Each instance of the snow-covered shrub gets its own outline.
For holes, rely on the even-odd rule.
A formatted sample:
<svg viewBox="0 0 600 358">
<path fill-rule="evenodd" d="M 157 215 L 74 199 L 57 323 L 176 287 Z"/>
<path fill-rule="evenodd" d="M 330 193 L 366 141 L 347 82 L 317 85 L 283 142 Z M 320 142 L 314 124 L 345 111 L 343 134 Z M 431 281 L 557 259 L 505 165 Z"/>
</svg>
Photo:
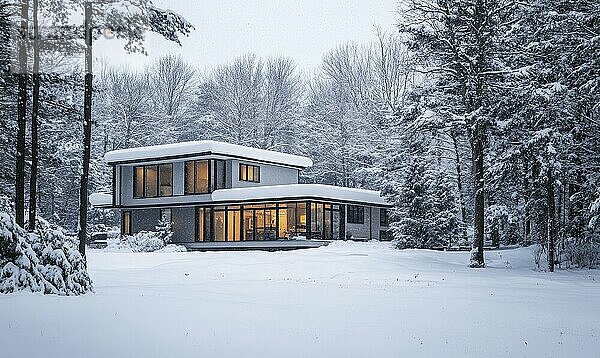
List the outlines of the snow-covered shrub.
<svg viewBox="0 0 600 358">
<path fill-rule="evenodd" d="M 596 268 L 600 266 L 600 242 L 596 241 L 592 241 L 583 243 L 576 240 L 566 240 L 563 247 L 560 251 L 559 259 L 561 264 L 568 268 L 573 266 L 580 268 Z"/>
<path fill-rule="evenodd" d="M 175 245 L 170 245 L 172 236 L 171 223 L 160 222 L 156 227 L 156 231 L 141 231 L 133 235 L 123 235 L 116 238 L 109 238 L 107 249 L 109 251 L 115 251 L 125 250 L 135 252 L 151 252 L 163 250 L 169 246 L 168 251 L 185 251 L 185 248 Z M 170 247 L 172 246 L 177 246 L 177 248 Z"/>
<path fill-rule="evenodd" d="M 125 246 L 130 248 L 134 252 L 150 252 L 159 250 L 165 247 L 168 243 L 165 236 L 161 232 L 149 231 L 142 231 L 130 236 L 123 236 L 121 239 L 121 243 Z"/>
<path fill-rule="evenodd" d="M 3 249 L 0 253 L 0 292 L 7 293 L 23 290 L 30 290 L 34 292 L 42 292 L 46 294 L 77 295 L 92 291 L 92 282 L 87 272 L 84 260 L 77 248 L 77 239 L 67 236 L 62 228 L 54 226 L 43 220 L 38 220 L 37 224 L 38 228 L 35 233 L 28 233 L 16 224 L 14 215 L 6 210 L 6 206 L 0 208 L 0 240 Z"/>
</svg>

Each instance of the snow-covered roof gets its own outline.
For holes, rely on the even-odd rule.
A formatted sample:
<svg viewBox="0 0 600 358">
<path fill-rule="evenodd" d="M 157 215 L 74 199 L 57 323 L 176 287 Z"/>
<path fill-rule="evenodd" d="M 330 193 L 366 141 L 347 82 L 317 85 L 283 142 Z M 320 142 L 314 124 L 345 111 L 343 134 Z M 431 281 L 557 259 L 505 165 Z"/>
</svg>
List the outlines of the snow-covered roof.
<svg viewBox="0 0 600 358">
<path fill-rule="evenodd" d="M 108 163 L 132 162 L 137 161 L 167 159 L 179 157 L 188 157 L 208 154 L 229 156 L 237 158 L 254 160 L 278 164 L 304 168 L 312 166 L 313 162 L 310 158 L 284 153 L 215 141 L 207 140 L 203 140 L 160 145 L 141 147 L 110 151 L 105 154 L 104 160 Z"/>
<path fill-rule="evenodd" d="M 108 207 L 112 206 L 112 194 L 108 193 L 94 193 L 89 195 L 89 201 L 92 206 L 97 208 L 102 207 Z"/>
<path fill-rule="evenodd" d="M 320 199 L 327 199 L 336 201 L 353 202 L 386 206 L 391 205 L 385 201 L 378 191 L 350 188 L 319 184 L 287 184 L 285 185 L 261 186 L 241 188 L 225 189 L 216 190 L 212 194 L 212 200 L 216 202 L 228 202 L 279 199 L 311 198 Z"/>
</svg>

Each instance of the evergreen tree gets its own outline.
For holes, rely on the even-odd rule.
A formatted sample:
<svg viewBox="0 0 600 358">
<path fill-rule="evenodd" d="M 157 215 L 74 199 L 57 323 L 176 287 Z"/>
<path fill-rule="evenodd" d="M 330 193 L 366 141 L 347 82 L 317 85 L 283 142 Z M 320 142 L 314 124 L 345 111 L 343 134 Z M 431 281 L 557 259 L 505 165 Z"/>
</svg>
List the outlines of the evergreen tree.
<svg viewBox="0 0 600 358">
<path fill-rule="evenodd" d="M 512 22 L 511 14 L 514 7 L 513 1 L 496 0 L 492 1 L 474 0 L 410 0 L 401 6 L 400 30 L 408 36 L 408 44 L 417 53 L 416 57 L 427 71 L 434 75 L 437 83 L 434 94 L 445 98 L 435 109 L 439 112 L 448 114 L 453 121 L 459 119 L 464 123 L 464 130 L 469 140 L 474 174 L 473 180 L 475 209 L 474 216 L 474 227 L 475 231 L 470 267 L 484 267 L 483 245 L 484 241 L 484 198 L 485 193 L 484 176 L 484 159 L 487 131 L 492 120 L 490 109 L 495 97 L 495 85 L 501 83 L 503 73 L 509 68 L 504 61 L 500 39 Z"/>
</svg>

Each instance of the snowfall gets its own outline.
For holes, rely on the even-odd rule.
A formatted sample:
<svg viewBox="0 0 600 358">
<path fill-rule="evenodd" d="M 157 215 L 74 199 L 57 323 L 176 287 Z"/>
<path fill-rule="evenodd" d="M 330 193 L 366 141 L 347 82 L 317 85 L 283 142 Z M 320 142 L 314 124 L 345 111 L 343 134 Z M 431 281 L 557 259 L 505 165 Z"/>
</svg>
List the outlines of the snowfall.
<svg viewBox="0 0 600 358">
<path fill-rule="evenodd" d="M 468 269 L 468 253 L 393 249 L 388 242 L 335 242 L 326 247 L 284 252 L 172 252 L 138 253 L 88 250 L 89 268 L 96 292 L 77 297 L 46 296 L 24 292 L 0 296 L 0 346 L 3 357 L 402 357 L 600 357 L 600 270 L 559 270 L 553 274 L 534 270 L 532 248 L 486 251 L 487 269 Z"/>
</svg>

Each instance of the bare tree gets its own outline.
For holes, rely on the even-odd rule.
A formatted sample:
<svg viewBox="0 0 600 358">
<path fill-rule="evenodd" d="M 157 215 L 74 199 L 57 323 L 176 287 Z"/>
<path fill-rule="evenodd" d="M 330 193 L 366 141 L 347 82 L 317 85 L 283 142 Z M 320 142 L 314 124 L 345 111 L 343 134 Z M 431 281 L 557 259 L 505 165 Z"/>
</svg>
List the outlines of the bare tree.
<svg viewBox="0 0 600 358">
<path fill-rule="evenodd" d="M 108 68 L 101 73 L 96 98 L 98 120 L 103 123 L 104 151 L 113 149 L 126 148 L 137 146 L 160 144 L 163 140 L 162 134 L 157 136 L 156 128 L 164 128 L 169 123 L 159 115 L 152 102 L 154 94 L 151 88 L 148 72 L 139 72 L 126 68 Z"/>
<path fill-rule="evenodd" d="M 296 69 L 294 64 L 289 58 L 279 58 L 269 59 L 266 63 L 264 70 L 264 87 L 262 93 L 262 105 L 260 117 L 260 125 L 262 129 L 262 142 L 259 137 L 257 141 L 260 148 L 271 149 L 283 150 L 292 144 L 294 136 L 296 130 L 295 123 L 300 105 L 299 101 L 302 94 L 302 89 L 300 80 L 296 74 Z"/>
<path fill-rule="evenodd" d="M 195 70 L 181 58 L 173 55 L 168 55 L 159 59 L 154 65 L 147 68 L 147 75 L 151 84 L 150 88 L 153 94 L 153 103 L 157 112 L 157 116 L 166 117 L 168 121 L 168 128 L 163 128 L 172 134 L 173 140 L 188 140 L 194 137 L 192 126 L 190 122 L 193 99 L 193 91 L 195 87 Z"/>
</svg>

